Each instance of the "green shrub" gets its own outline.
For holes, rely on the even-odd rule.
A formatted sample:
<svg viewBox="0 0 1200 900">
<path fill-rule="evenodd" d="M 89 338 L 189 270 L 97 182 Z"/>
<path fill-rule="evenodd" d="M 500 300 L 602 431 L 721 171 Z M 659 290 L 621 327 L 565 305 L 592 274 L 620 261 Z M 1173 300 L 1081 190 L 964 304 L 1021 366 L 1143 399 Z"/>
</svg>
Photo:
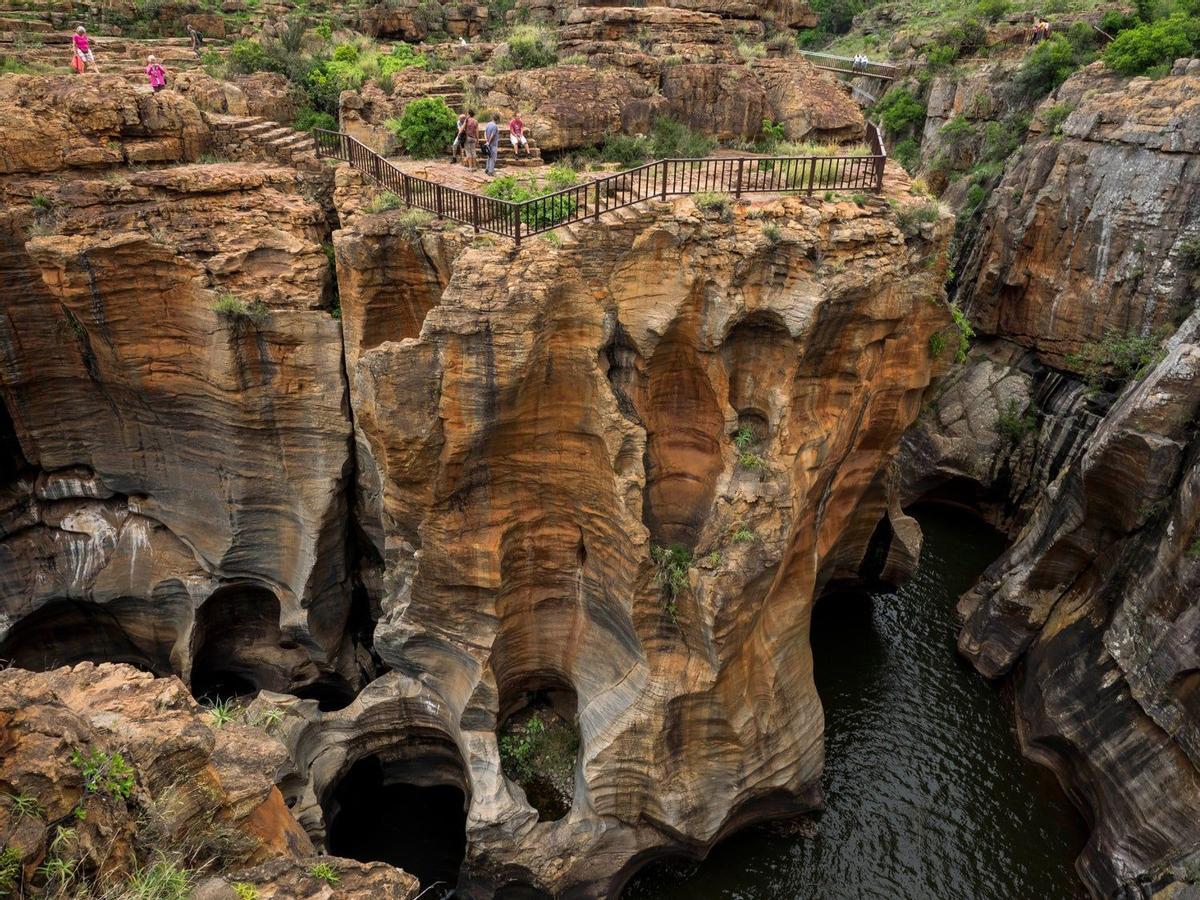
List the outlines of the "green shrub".
<svg viewBox="0 0 1200 900">
<path fill-rule="evenodd" d="M 310 131 L 314 129 L 337 130 L 337 121 L 331 114 L 305 106 L 300 108 L 293 123 L 293 127 L 302 131 Z"/>
<path fill-rule="evenodd" d="M 762 121 L 762 131 L 763 139 L 770 144 L 781 142 L 786 140 L 786 133 L 784 123 L 775 122 L 770 119 L 764 118 Z"/>
<path fill-rule="evenodd" d="M 1124 75 L 1145 74 L 1154 67 L 1168 65 L 1176 58 L 1189 56 L 1200 49 L 1200 20 L 1181 11 L 1164 19 L 1139 25 L 1122 32 L 1107 47 L 1103 56 L 1106 65 Z"/>
<path fill-rule="evenodd" d="M 1119 384 L 1145 375 L 1151 367 L 1161 360 L 1163 352 L 1161 346 L 1166 334 L 1163 330 L 1144 335 L 1132 333 L 1123 335 L 1108 329 L 1100 341 L 1087 343 L 1080 351 L 1068 355 L 1066 359 L 1067 365 L 1084 375 L 1094 388 L 1111 379 Z"/>
<path fill-rule="evenodd" d="M 656 567 L 655 579 L 666 597 L 672 602 L 689 588 L 688 572 L 692 562 L 691 552 L 682 545 L 676 544 L 668 548 L 655 545 L 651 547 L 651 557 Z"/>
<path fill-rule="evenodd" d="M 494 179 L 487 185 L 484 192 L 487 196 L 515 203 L 521 203 L 540 198 L 569 186 L 564 183 L 568 178 L 574 183 L 575 172 L 564 167 L 554 167 L 561 170 L 557 175 L 552 175 L 546 186 L 539 186 L 531 178 L 520 182 L 513 176 L 501 176 Z M 577 208 L 577 201 L 572 196 L 553 196 L 540 203 L 526 205 L 520 212 L 521 219 L 531 230 L 538 231 L 551 227 L 569 218 Z M 554 183 L 562 186 L 554 187 Z"/>
<path fill-rule="evenodd" d="M 21 881 L 22 869 L 22 854 L 13 847 L 5 847 L 0 852 L 0 897 L 9 897 L 16 896 L 17 889 Z"/>
<path fill-rule="evenodd" d="M 259 894 L 257 887 L 251 883 L 245 882 L 235 882 L 231 885 L 238 900 L 258 900 Z"/>
<path fill-rule="evenodd" d="M 753 431 L 749 426 L 742 426 L 737 429 L 732 436 L 732 440 L 736 448 L 739 452 L 748 450 L 753 445 L 755 438 Z"/>
<path fill-rule="evenodd" d="M 269 314 L 269 309 L 263 302 L 257 301 L 247 304 L 235 294 L 225 291 L 221 291 L 213 308 L 219 316 L 233 322 L 249 321 L 259 326 L 265 322 Z"/>
<path fill-rule="evenodd" d="M 506 48 L 492 58 L 491 67 L 494 71 L 508 71 L 520 69 L 532 69 L 553 66 L 557 61 L 557 41 L 554 32 L 547 27 L 536 25 L 520 25 L 510 31 L 506 41 Z"/>
<path fill-rule="evenodd" d="M 404 206 L 404 201 L 400 196 L 391 191 L 384 190 L 375 195 L 372 199 L 365 207 L 366 213 L 375 214 L 399 209 Z"/>
<path fill-rule="evenodd" d="M 929 71 L 939 71 L 948 67 L 957 59 L 959 52 L 956 47 L 949 45 L 939 45 L 928 51 L 926 58 L 926 65 Z"/>
<path fill-rule="evenodd" d="M 962 115 L 956 115 L 940 128 L 939 134 L 953 145 L 958 145 L 975 135 L 975 127 Z"/>
<path fill-rule="evenodd" d="M 939 359 L 944 351 L 946 346 L 946 336 L 940 332 L 934 332 L 929 337 L 929 351 L 931 359 Z"/>
<path fill-rule="evenodd" d="M 940 206 L 935 200 L 926 203 L 902 207 L 897 213 L 897 220 L 902 229 L 906 230 L 917 223 L 929 223 L 936 222 L 940 216 Z"/>
<path fill-rule="evenodd" d="M 524 786 L 534 779 L 549 776 L 556 782 L 570 782 L 579 746 L 579 735 L 576 727 L 551 713 L 544 714 L 539 709 L 520 724 L 506 723 L 498 742 L 502 770 L 509 779 Z"/>
<path fill-rule="evenodd" d="M 1050 107 L 1041 114 L 1042 121 L 1047 131 L 1055 134 L 1060 133 L 1062 124 L 1074 109 L 1073 104 L 1065 103 L 1061 103 Z"/>
<path fill-rule="evenodd" d="M 1179 245 L 1179 252 L 1181 260 L 1186 267 L 1193 270 L 1200 270 L 1200 237 L 1196 237 L 1182 240 Z"/>
<path fill-rule="evenodd" d="M 19 794 L 8 796 L 11 812 L 14 819 L 18 821 L 26 817 L 39 818 L 44 814 L 41 806 L 34 796 Z"/>
<path fill-rule="evenodd" d="M 1016 85 L 1029 97 L 1039 97 L 1049 93 L 1063 83 L 1079 66 L 1081 62 L 1075 50 L 1067 39 L 1061 35 L 1053 35 L 1050 39 L 1043 41 L 1027 54 L 1015 78 Z"/>
<path fill-rule="evenodd" d="M 773 246 L 779 244 L 782 239 L 782 235 L 779 227 L 772 223 L 763 226 L 762 230 L 762 234 L 769 244 Z"/>
<path fill-rule="evenodd" d="M 1008 438 L 1011 443 L 1016 444 L 1036 428 L 1037 420 L 1032 411 L 1022 410 L 1015 399 L 1010 399 L 1005 409 L 1001 411 L 994 425 L 994 429 L 997 434 Z"/>
<path fill-rule="evenodd" d="M 617 163 L 624 167 L 629 168 L 641 165 L 652 152 L 649 141 L 641 135 L 631 135 L 620 133 L 613 133 L 607 135 L 600 149 L 600 156 L 603 161 Z"/>
<path fill-rule="evenodd" d="M 135 774 L 120 753 L 106 753 L 93 746 L 86 757 L 79 748 L 73 751 L 71 761 L 82 773 L 84 791 L 88 794 L 103 794 L 112 797 L 126 800 L 130 798 L 135 784 Z"/>
<path fill-rule="evenodd" d="M 430 213 L 421 209 L 410 209 L 398 216 L 396 221 L 401 234 L 412 240 L 418 238 L 432 223 L 434 216 Z"/>
<path fill-rule="evenodd" d="M 920 158 L 920 147 L 916 140 L 911 138 L 907 138 L 894 145 L 892 152 L 893 157 L 911 174 L 915 172 L 919 164 Z"/>
<path fill-rule="evenodd" d="M 242 39 L 235 42 L 230 48 L 226 56 L 225 63 L 229 70 L 234 73 L 247 74 L 262 71 L 282 71 L 276 59 L 257 41 L 246 39 Z"/>
<path fill-rule="evenodd" d="M 972 339 L 976 336 L 974 330 L 966 316 L 959 306 L 951 304 L 950 308 L 953 321 L 958 333 L 958 344 L 955 354 L 956 363 L 965 363 Z"/>
<path fill-rule="evenodd" d="M 993 23 L 998 21 L 1006 15 L 1007 15 L 1011 8 L 1010 0 L 979 0 L 976 7 L 976 11 L 979 16 Z"/>
<path fill-rule="evenodd" d="M 753 471 L 760 471 L 766 468 L 766 463 L 760 455 L 751 451 L 746 451 L 739 454 L 738 459 L 738 465 L 745 469 Z"/>
<path fill-rule="evenodd" d="M 430 158 L 443 154 L 452 142 L 457 131 L 457 119 L 455 114 L 440 96 L 420 98 L 408 104 L 395 128 L 395 134 L 400 139 L 409 155 L 418 158 Z"/>
<path fill-rule="evenodd" d="M 755 535 L 753 531 L 743 523 L 735 529 L 732 534 L 732 540 L 737 543 L 746 543 L 754 541 Z"/>
<path fill-rule="evenodd" d="M 665 116 L 660 116 L 654 120 L 650 136 L 650 146 L 652 155 L 657 159 L 670 158 L 701 158 L 709 156 L 715 144 L 712 139 L 693 131 L 684 124 Z"/>
<path fill-rule="evenodd" d="M 418 52 L 410 45 L 404 42 L 400 42 L 394 45 L 390 54 L 379 56 L 377 60 L 378 69 L 382 76 L 389 76 L 409 68 L 429 68 L 429 60 L 426 55 Z"/>
<path fill-rule="evenodd" d="M 220 728 L 237 720 L 241 716 L 242 711 L 235 701 L 227 699 L 218 699 L 209 705 L 208 710 L 211 723 L 216 728 Z"/>
<path fill-rule="evenodd" d="M 692 195 L 692 199 L 699 210 L 706 212 L 715 212 L 724 217 L 730 213 L 732 203 L 731 199 L 727 194 L 714 192 L 699 192 Z"/>
<path fill-rule="evenodd" d="M 901 87 L 890 91 L 879 101 L 875 110 L 886 131 L 893 135 L 910 133 L 914 127 L 923 124 L 926 116 L 926 107 L 907 88 Z"/>
</svg>

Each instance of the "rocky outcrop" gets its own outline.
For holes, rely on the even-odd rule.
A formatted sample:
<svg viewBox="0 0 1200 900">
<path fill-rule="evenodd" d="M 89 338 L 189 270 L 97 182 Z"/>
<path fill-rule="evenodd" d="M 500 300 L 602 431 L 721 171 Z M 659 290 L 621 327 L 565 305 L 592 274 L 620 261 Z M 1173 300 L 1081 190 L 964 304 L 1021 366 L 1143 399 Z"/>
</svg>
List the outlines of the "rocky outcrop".
<svg viewBox="0 0 1200 900">
<path fill-rule="evenodd" d="M 1057 368 L 1080 369 L 1074 355 L 1106 335 L 1147 334 L 1179 319 L 1189 306 L 1195 261 L 1185 248 L 1200 238 L 1194 187 L 1200 158 L 1199 80 L 1189 75 L 1122 81 L 1093 66 L 1069 79 L 1045 108 L 1071 109 L 1061 126 L 1061 136 L 1045 132 L 1023 149 L 1021 163 L 1010 168 L 983 218 L 983 234 L 965 265 L 960 297 L 981 331 L 1001 336 L 1037 351 L 1040 360 Z"/>
<path fill-rule="evenodd" d="M 25 798 L 24 805 L 0 803 L 0 832 L 5 847 L 19 855 L 23 884 L 45 885 L 49 869 L 37 870 L 51 857 L 71 867 L 65 885 L 94 897 L 160 856 L 192 870 L 229 870 L 268 859 L 311 856 L 312 845 L 287 808 L 274 781 L 287 756 L 283 746 L 263 730 L 240 722 L 217 727 L 177 679 L 157 679 L 126 666 L 84 664 L 43 674 L 13 669 L 0 672 L 0 786 L 7 797 Z"/>
<path fill-rule="evenodd" d="M 299 178 L 294 168 L 216 163 L 90 177 L 76 170 L 5 180 L 0 284 L 9 301 L 0 331 L 6 432 L 21 449 L 4 474 L 3 503 L 0 656 L 37 668 L 87 660 L 118 660 L 189 679 L 198 693 L 300 688 L 337 672 L 356 680 L 359 670 L 345 639 L 351 590 L 344 526 L 352 461 L 339 325 L 328 314 L 332 272 L 322 245 L 328 230 L 318 183 Z M 123 82 L 114 81 L 108 96 L 94 94 L 100 78 L 68 86 L 44 79 L 33 97 L 58 104 L 40 114 L 52 124 L 59 115 L 88 123 L 84 136 L 138 131 L 111 150 L 116 159 L 130 157 L 129 145 L 160 145 L 177 127 L 196 118 L 195 144 L 206 139 L 199 111 L 179 94 L 170 99 L 175 119 L 123 119 Z M 148 95 L 135 98 L 133 111 L 158 100 Z"/>
<path fill-rule="evenodd" d="M 419 237 L 360 218 L 335 235 L 339 271 L 364 273 L 341 287 L 358 446 L 360 523 L 375 562 L 376 650 L 392 670 L 339 712 L 289 714 L 281 731 L 297 762 L 296 809 L 311 834 L 323 835 L 336 820 L 338 783 L 365 760 L 458 790 L 467 803 L 463 891 L 486 897 L 507 884 L 604 897 L 614 891 L 647 851 L 664 847 L 698 854 L 748 818 L 810 807 L 817 802 L 821 726 L 805 632 L 813 598 L 828 579 L 853 575 L 887 499 L 886 466 L 934 368 L 927 335 L 947 322 L 937 298 L 942 272 L 926 263 L 947 238 L 948 220 L 906 239 L 887 205 L 828 204 L 793 198 L 704 214 L 689 200 L 632 210 L 588 230 L 584 252 L 537 242 L 515 254 L 508 247 L 455 248 L 435 233 Z M 521 787 L 502 776 L 496 732 L 539 695 L 576 712 L 580 737 L 572 811 L 558 821 L 540 820 Z M 664 595 L 651 548 L 675 545 L 692 561 L 675 596 Z M 742 428 L 752 441 L 741 456 L 730 438 Z"/>
<path fill-rule="evenodd" d="M 682 64 L 663 68 L 662 92 L 666 100 L 666 114 L 696 130 L 724 141 L 753 139 L 761 133 L 763 120 L 772 118 L 766 91 L 749 67 L 742 65 Z"/>
<path fill-rule="evenodd" d="M 827 141 L 845 141 L 861 139 L 865 132 L 865 120 L 860 109 L 850 96 L 849 90 L 822 76 L 809 64 L 796 57 L 760 59 L 754 65 L 754 72 L 766 90 L 771 117 L 783 126 L 787 137 L 794 140 L 812 139 Z"/>
</svg>

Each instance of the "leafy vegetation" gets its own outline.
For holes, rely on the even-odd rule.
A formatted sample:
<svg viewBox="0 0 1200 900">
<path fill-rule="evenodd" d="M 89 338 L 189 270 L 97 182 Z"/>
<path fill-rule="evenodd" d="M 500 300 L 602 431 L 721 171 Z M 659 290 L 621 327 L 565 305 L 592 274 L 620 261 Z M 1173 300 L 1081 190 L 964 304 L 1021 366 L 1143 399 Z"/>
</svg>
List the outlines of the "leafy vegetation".
<svg viewBox="0 0 1200 900">
<path fill-rule="evenodd" d="M 490 69 L 495 72 L 501 72 L 522 69 L 531 69 L 553 66 L 557 61 L 557 39 L 554 31 L 546 26 L 526 24 L 517 26 L 510 31 L 506 39 L 504 47 L 490 61 Z"/>
<path fill-rule="evenodd" d="M 376 214 L 402 208 L 404 204 L 403 198 L 391 191 L 384 191 L 378 192 L 364 208 L 367 213 Z"/>
<path fill-rule="evenodd" d="M 732 207 L 732 201 L 728 194 L 713 192 L 699 192 L 692 195 L 692 199 L 698 209 L 704 212 L 717 213 L 723 221 L 729 218 Z"/>
<path fill-rule="evenodd" d="M 254 301 L 249 304 L 232 292 L 222 291 L 218 295 L 214 308 L 218 316 L 236 323 L 245 321 L 249 321 L 256 325 L 261 325 L 266 321 L 269 315 L 269 308 L 261 301 Z"/>
<path fill-rule="evenodd" d="M 340 877 L 330 864 L 326 863 L 317 863 L 309 868 L 309 874 L 313 877 L 331 886 L 335 886 L 340 882 Z"/>
<path fill-rule="evenodd" d="M 958 334 L 958 342 L 955 353 L 955 361 L 960 364 L 966 361 L 971 342 L 975 336 L 974 330 L 962 309 L 955 304 L 950 304 L 952 319 Z"/>
<path fill-rule="evenodd" d="M 755 534 L 750 528 L 741 523 L 732 533 L 732 540 L 737 543 L 747 543 L 755 540 Z"/>
<path fill-rule="evenodd" d="M 1155 69 L 1166 69 L 1176 58 L 1194 55 L 1200 48 L 1200 3 L 1195 0 L 1185 0 L 1176 4 L 1172 13 L 1152 21 L 1146 21 L 1119 34 L 1106 49 L 1103 56 L 1105 64 L 1124 75 L 1156 74 Z"/>
<path fill-rule="evenodd" d="M 517 203 L 546 198 L 540 202 L 525 205 L 520 212 L 521 219 L 532 230 L 541 230 L 555 225 L 573 216 L 578 204 L 574 196 L 556 193 L 578 184 L 578 174 L 566 166 L 553 166 L 541 183 L 531 176 L 519 180 L 513 176 L 501 176 L 492 180 L 485 189 L 486 196 Z"/>
<path fill-rule="evenodd" d="M 399 139 L 409 155 L 418 158 L 432 158 L 445 153 L 454 139 L 457 127 L 457 117 L 441 96 L 433 96 L 414 100 L 406 106 L 399 120 L 388 120 L 388 124 Z"/>
<path fill-rule="evenodd" d="M 81 772 L 85 794 L 103 795 L 128 801 L 135 785 L 135 774 L 121 754 L 116 752 L 107 753 L 93 747 L 87 755 L 77 748 L 72 754 L 71 761 Z"/>
<path fill-rule="evenodd" d="M 433 214 L 421 209 L 409 209 L 396 218 L 396 223 L 401 234 L 411 240 L 418 238 L 430 225 L 434 218 Z"/>
<path fill-rule="evenodd" d="M 1030 410 L 1025 410 L 1020 407 L 1015 399 L 1010 399 L 1005 408 L 1000 413 L 994 425 L 994 429 L 998 435 L 1007 437 L 1012 444 L 1016 444 L 1035 429 L 1037 424 L 1036 415 Z"/>
<path fill-rule="evenodd" d="M 1015 77 L 1016 84 L 1030 98 L 1042 97 L 1058 87 L 1085 61 L 1066 37 L 1060 34 L 1056 34 L 1036 45 L 1025 57 Z"/>
<path fill-rule="evenodd" d="M 28 795 L 18 794 L 16 795 L 9 795 L 8 800 L 13 818 L 19 821 L 25 817 L 40 818 L 43 814 L 43 809 L 35 797 Z"/>
<path fill-rule="evenodd" d="M 137 869 L 127 882 L 123 894 L 122 900 L 187 900 L 191 895 L 195 876 L 189 871 L 179 867 L 165 858 L 161 858 L 148 866 Z"/>
<path fill-rule="evenodd" d="M 929 202 L 901 207 L 897 212 L 897 221 L 902 229 L 907 230 L 918 224 L 936 222 L 940 216 L 940 205 L 934 200 Z"/>
<path fill-rule="evenodd" d="M 258 900 L 259 894 L 257 887 L 251 883 L 245 882 L 235 882 L 231 885 L 238 900 Z"/>
<path fill-rule="evenodd" d="M 0 897 L 8 897 L 15 896 L 22 872 L 22 856 L 14 847 L 5 847 L 0 853 Z"/>
<path fill-rule="evenodd" d="M 1161 346 L 1167 332 L 1161 330 L 1148 334 L 1122 334 L 1108 329 L 1100 341 L 1088 343 L 1077 353 L 1068 354 L 1066 360 L 1068 365 L 1085 376 L 1093 387 L 1098 387 L 1111 380 L 1119 384 L 1141 377 L 1162 358 Z"/>
<path fill-rule="evenodd" d="M 918 125 L 923 125 L 926 115 L 926 105 L 922 102 L 905 86 L 888 91 L 876 106 L 875 111 L 888 134 L 894 136 L 910 134 Z"/>
<path fill-rule="evenodd" d="M 233 699 L 218 699 L 211 703 L 208 707 L 209 718 L 214 728 L 220 728 L 237 720 L 242 714 L 242 710 Z"/>
<path fill-rule="evenodd" d="M 651 547 L 651 557 L 656 567 L 655 579 L 666 598 L 666 608 L 674 619 L 677 606 L 677 598 L 687 590 L 690 584 L 688 572 L 692 563 L 692 554 L 684 545 L 675 544 L 668 548 L 656 545 Z"/>
</svg>

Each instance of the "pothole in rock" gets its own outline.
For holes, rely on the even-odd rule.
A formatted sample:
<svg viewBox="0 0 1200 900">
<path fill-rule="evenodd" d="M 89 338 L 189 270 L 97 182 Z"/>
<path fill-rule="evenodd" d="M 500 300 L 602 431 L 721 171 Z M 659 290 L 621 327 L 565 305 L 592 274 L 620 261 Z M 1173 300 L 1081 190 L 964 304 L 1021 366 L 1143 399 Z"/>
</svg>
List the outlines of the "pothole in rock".
<svg viewBox="0 0 1200 900">
<path fill-rule="evenodd" d="M 348 681 L 337 675 L 326 675 L 309 684 L 298 688 L 294 691 L 294 696 L 303 699 L 315 700 L 320 711 L 325 712 L 341 710 L 350 704 L 356 697 L 357 693 Z"/>
<path fill-rule="evenodd" d="M 373 754 L 357 761 L 336 784 L 323 803 L 327 826 L 327 846 L 330 853 L 364 862 L 381 861 L 399 867 L 418 878 L 429 899 L 450 896 L 457 883 L 466 851 L 466 820 L 468 803 L 464 769 L 457 749 L 442 736 L 407 736 L 404 746 L 396 748 L 399 758 L 382 758 Z"/>
<path fill-rule="evenodd" d="M 574 691 L 551 688 L 524 693 L 515 709 L 507 715 L 498 731 L 498 742 L 503 773 L 511 781 L 521 786 L 529 803 L 538 812 L 540 821 L 556 821 L 566 816 L 573 803 L 576 759 L 581 742 L 575 716 L 576 698 Z"/>
<path fill-rule="evenodd" d="M 282 692 L 287 690 L 293 665 L 307 658 L 301 649 L 282 640 L 279 625 L 280 605 L 274 594 L 264 587 L 251 584 L 233 584 L 220 588 L 206 601 L 197 614 L 191 681 L 192 695 L 204 701 L 227 701 L 265 689 Z"/>
</svg>

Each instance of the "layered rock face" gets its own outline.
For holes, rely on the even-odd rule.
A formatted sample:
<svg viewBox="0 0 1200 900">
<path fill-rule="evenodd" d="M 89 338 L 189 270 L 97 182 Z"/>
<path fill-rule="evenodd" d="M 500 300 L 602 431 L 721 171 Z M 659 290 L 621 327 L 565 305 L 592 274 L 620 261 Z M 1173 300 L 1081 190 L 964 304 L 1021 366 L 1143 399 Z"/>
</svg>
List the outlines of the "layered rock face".
<svg viewBox="0 0 1200 900">
<path fill-rule="evenodd" d="M 344 637 L 351 600 L 346 548 L 351 429 L 342 364 L 340 327 L 325 311 L 332 274 L 321 244 L 328 230 L 318 185 L 279 167 L 214 164 L 92 176 L 74 169 L 5 180 L 1 280 L 8 301 L 0 333 L 7 432 L 21 448 L 6 471 L 0 590 L 0 656 L 39 668 L 88 659 L 126 661 L 158 673 L 177 672 L 201 692 L 251 687 L 296 688 L 338 671 L 358 677 Z M 190 148 L 208 137 L 197 109 L 178 95 L 140 95 L 126 105 L 127 84 L 116 78 L 73 83 L 44 80 L 52 112 L 95 124 L 96 134 L 133 130 L 132 144 Z M 179 121 L 196 123 L 195 136 L 179 138 Z M 130 157 L 128 146 L 116 141 L 115 158 Z M 96 108 L 74 106 L 83 90 Z M 163 117 L 159 98 L 178 113 Z"/>
<path fill-rule="evenodd" d="M 886 205 L 823 204 L 794 198 L 721 213 L 701 214 L 689 200 L 650 207 L 588 229 L 581 249 L 469 247 L 434 231 L 415 239 L 365 216 L 335 235 L 359 462 L 358 503 L 380 612 L 374 647 L 391 670 L 342 712 L 303 713 L 284 728 L 297 765 L 296 811 L 314 835 L 330 828 L 339 781 L 368 755 L 464 793 L 468 847 L 460 890 L 482 897 L 516 884 L 587 896 L 610 896 L 645 853 L 664 846 L 697 853 L 751 817 L 809 808 L 818 802 L 822 722 L 811 674 L 806 625 L 813 600 L 828 579 L 854 574 L 887 498 L 886 468 L 930 378 L 929 333 L 946 325 L 937 264 L 949 221 L 906 238 Z M 540 694 L 575 708 L 580 735 L 572 810 L 559 821 L 541 821 L 522 790 L 502 776 L 496 731 Z M 670 546 L 685 555 L 686 586 L 670 597 L 657 577 L 652 548 Z M 750 440 L 742 458 L 730 437 L 741 428 Z"/>
<path fill-rule="evenodd" d="M 1023 149 L 1021 164 L 1010 168 L 983 220 L 984 239 L 978 243 L 963 270 L 963 303 L 984 333 L 1000 335 L 1037 351 L 1040 360 L 1057 368 L 1077 369 L 1069 357 L 1108 333 L 1147 333 L 1179 319 L 1191 302 L 1190 264 L 1185 248 L 1200 235 L 1195 213 L 1200 153 L 1200 80 L 1195 75 L 1125 81 L 1103 73 L 1098 64 L 1069 79 L 1054 100 L 1072 110 L 1061 126 L 1062 136 L 1046 134 Z"/>
<path fill-rule="evenodd" d="M 1197 160 L 1195 78 L 1183 70 L 1171 77 L 1120 82 L 1092 68 L 1070 79 L 1034 118 L 1035 137 L 1013 162 L 983 215 L 981 237 L 970 253 L 959 296 L 986 337 L 965 366 L 940 386 L 928 412 L 904 442 L 905 497 L 935 496 L 973 505 L 1017 540 L 960 601 L 962 652 L 989 678 L 1016 672 L 1018 731 L 1027 754 L 1053 769 L 1094 828 L 1077 868 L 1094 896 L 1131 895 L 1193 878 L 1200 835 L 1200 765 L 1196 738 L 1200 715 L 1195 697 L 1200 537 L 1198 533 L 1196 413 L 1200 398 L 1196 263 L 1188 249 L 1200 233 L 1194 186 Z M 1179 329 L 1124 390 L 1087 369 L 1099 343 L 1175 329 Z M 1046 109 L 1065 103 L 1071 110 L 1057 135 L 1042 126 Z"/>
</svg>

